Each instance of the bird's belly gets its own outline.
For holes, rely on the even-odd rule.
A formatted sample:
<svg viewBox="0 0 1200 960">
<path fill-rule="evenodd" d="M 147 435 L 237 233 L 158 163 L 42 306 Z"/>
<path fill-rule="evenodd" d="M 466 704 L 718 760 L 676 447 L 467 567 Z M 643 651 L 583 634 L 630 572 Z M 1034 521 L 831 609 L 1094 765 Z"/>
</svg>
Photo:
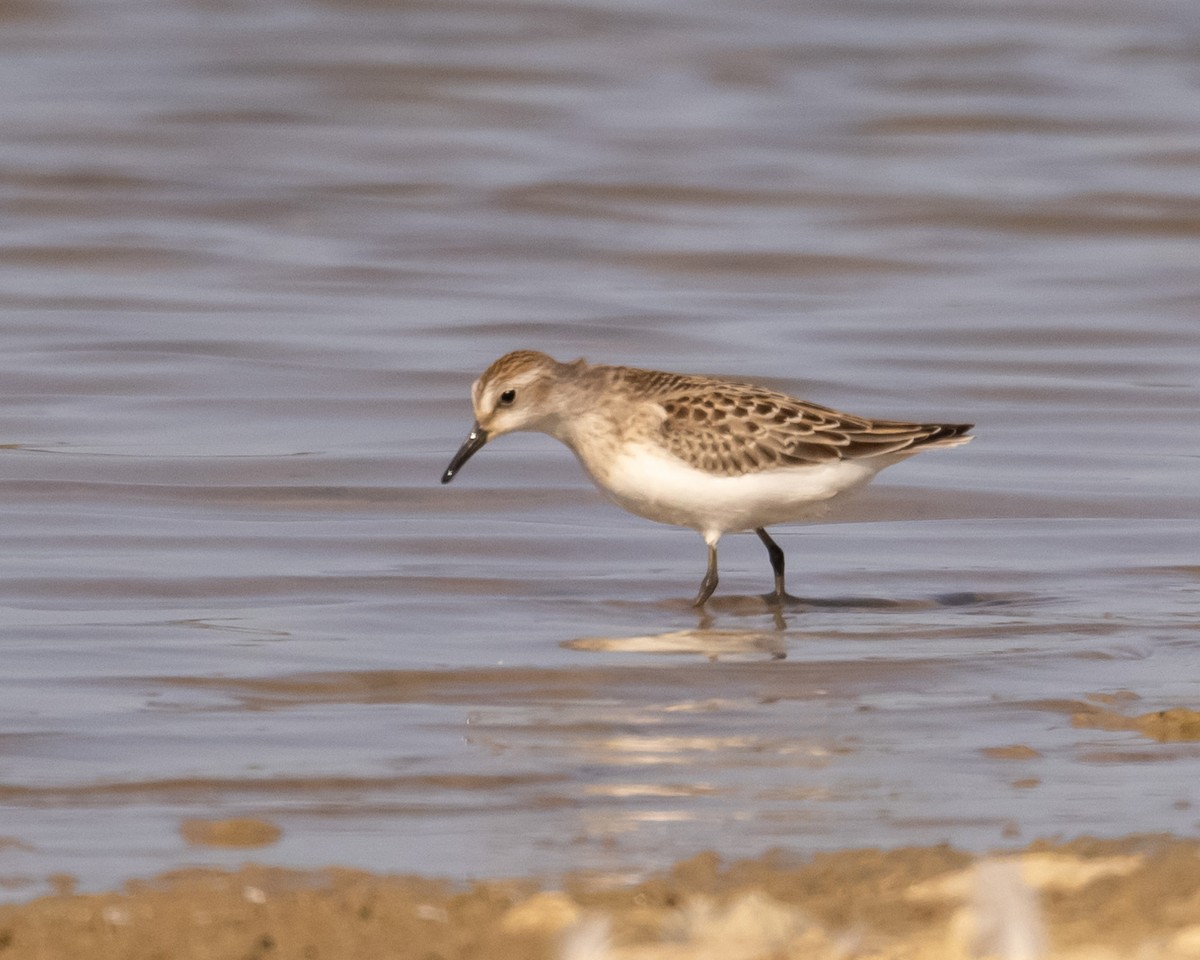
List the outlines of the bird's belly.
<svg viewBox="0 0 1200 960">
<path fill-rule="evenodd" d="M 596 484 L 623 508 L 651 520 L 693 528 L 705 534 L 747 530 L 778 523 L 815 518 L 826 512 L 828 501 L 866 483 L 886 463 L 846 460 L 765 471 L 733 477 L 716 475 L 695 468 L 674 457 L 646 447 L 634 447 L 623 450 L 605 464 L 594 466 L 584 463 Z"/>
</svg>

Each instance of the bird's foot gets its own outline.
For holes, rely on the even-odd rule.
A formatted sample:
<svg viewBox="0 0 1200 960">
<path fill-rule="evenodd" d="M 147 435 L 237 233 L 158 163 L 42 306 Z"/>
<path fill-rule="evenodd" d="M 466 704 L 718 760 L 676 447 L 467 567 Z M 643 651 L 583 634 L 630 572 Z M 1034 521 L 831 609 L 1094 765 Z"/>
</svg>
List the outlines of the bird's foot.
<svg viewBox="0 0 1200 960">
<path fill-rule="evenodd" d="M 773 592 L 762 595 L 767 605 L 773 607 L 789 607 L 807 605 L 804 599 L 791 594 L 785 591 L 781 592 Z"/>
</svg>

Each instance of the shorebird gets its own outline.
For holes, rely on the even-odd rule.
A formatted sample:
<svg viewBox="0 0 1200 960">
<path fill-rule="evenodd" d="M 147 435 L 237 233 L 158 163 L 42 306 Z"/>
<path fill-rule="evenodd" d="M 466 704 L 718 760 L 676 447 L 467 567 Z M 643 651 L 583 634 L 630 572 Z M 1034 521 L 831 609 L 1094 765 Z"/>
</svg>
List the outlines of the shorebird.
<svg viewBox="0 0 1200 960">
<path fill-rule="evenodd" d="M 784 553 L 765 528 L 780 523 L 812 519 L 824 513 L 832 500 L 868 483 L 878 471 L 927 449 L 958 446 L 969 441 L 971 424 L 917 423 L 870 419 L 840 412 L 763 387 L 715 377 L 589 364 L 583 358 L 564 364 L 540 352 L 519 349 L 493 362 L 471 388 L 476 423 L 440 478 L 447 484 L 486 442 L 513 431 L 539 431 L 556 438 L 572 450 L 595 485 L 622 508 L 647 519 L 698 530 L 708 547 L 708 565 L 693 606 L 703 606 L 718 585 L 717 543 L 724 533 L 754 530 L 766 548 L 774 575 L 773 604 L 786 599 Z"/>
</svg>

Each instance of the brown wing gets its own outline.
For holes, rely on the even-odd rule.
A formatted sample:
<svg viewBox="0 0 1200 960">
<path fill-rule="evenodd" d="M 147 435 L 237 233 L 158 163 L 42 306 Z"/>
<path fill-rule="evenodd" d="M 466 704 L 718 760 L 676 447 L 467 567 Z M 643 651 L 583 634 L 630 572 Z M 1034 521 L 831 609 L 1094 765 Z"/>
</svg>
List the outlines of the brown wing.
<svg viewBox="0 0 1200 960">
<path fill-rule="evenodd" d="M 799 400 L 765 388 L 697 377 L 676 377 L 657 399 L 665 413 L 661 428 L 664 443 L 672 453 L 699 468 L 730 476 L 784 467 L 881 456 L 930 445 L 946 445 L 965 434 L 970 424 L 922 424 L 866 419 Z"/>
</svg>

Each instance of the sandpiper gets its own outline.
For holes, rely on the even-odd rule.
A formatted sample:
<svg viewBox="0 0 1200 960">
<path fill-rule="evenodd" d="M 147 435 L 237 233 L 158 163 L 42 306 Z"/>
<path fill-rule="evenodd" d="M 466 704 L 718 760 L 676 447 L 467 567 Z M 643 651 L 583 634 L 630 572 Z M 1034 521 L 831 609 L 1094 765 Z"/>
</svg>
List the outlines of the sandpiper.
<svg viewBox="0 0 1200 960">
<path fill-rule="evenodd" d="M 519 349 L 496 360 L 471 387 L 476 423 L 440 479 L 447 484 L 484 444 L 498 436 L 519 430 L 544 432 L 568 445 L 596 485 L 620 507 L 651 520 L 698 530 L 708 546 L 708 566 L 693 605 L 702 606 L 718 586 L 717 544 L 723 533 L 753 530 L 765 545 L 774 573 L 773 603 L 785 600 L 784 553 L 765 528 L 773 524 L 811 519 L 824 513 L 833 499 L 866 484 L 880 470 L 926 449 L 956 446 L 968 442 L 971 424 L 914 423 L 869 419 L 839 412 L 759 386 L 713 377 L 590 364 L 583 359 L 563 364 L 540 352 Z"/>
</svg>

